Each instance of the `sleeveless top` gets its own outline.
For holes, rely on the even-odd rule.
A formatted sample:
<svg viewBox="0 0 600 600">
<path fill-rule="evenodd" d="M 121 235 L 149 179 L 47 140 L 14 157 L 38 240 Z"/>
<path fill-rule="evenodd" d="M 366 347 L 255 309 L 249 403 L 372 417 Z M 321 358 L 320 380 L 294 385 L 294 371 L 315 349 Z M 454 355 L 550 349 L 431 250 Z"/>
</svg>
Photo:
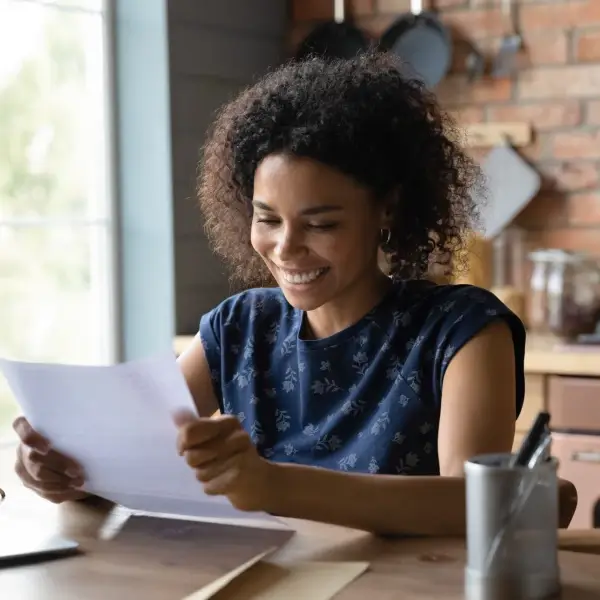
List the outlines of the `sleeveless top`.
<svg viewBox="0 0 600 600">
<path fill-rule="evenodd" d="M 263 457 L 277 462 L 293 462 L 351 472 L 420 475 L 439 475 L 437 441 L 443 377 L 449 363 L 462 346 L 496 318 L 505 321 L 512 331 L 515 351 L 517 416 L 523 404 L 525 333 L 522 321 L 489 291 L 469 285 L 439 285 L 426 281 L 410 281 L 396 284 L 370 312 L 353 325 L 325 339 L 305 340 L 301 338 L 304 313 L 290 306 L 279 288 L 253 289 L 231 297 L 201 318 L 199 330 L 221 412 L 236 415 Z"/>
</svg>

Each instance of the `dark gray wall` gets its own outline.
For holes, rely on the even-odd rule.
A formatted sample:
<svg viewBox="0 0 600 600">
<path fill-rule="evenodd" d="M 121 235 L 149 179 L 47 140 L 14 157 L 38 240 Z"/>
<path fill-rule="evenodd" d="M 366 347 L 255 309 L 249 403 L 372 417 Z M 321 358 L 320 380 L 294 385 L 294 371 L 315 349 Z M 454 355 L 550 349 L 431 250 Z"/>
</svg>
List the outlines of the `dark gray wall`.
<svg viewBox="0 0 600 600">
<path fill-rule="evenodd" d="M 210 252 L 204 235 L 195 196 L 195 184 L 199 154 L 215 110 L 246 85 L 285 59 L 286 38 L 288 25 L 287 2 L 283 0 L 168 0 L 173 172 L 173 214 L 175 241 L 176 324 L 178 334 L 196 333 L 200 316 L 231 293 L 224 267 Z"/>
</svg>

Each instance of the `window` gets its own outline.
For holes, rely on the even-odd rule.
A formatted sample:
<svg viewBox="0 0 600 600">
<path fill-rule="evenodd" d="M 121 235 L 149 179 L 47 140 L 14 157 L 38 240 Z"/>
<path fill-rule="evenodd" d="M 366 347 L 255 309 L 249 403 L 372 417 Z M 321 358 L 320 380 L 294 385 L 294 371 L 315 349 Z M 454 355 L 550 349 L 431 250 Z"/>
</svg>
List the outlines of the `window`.
<svg viewBox="0 0 600 600">
<path fill-rule="evenodd" d="M 0 356 L 22 360 L 105 364 L 113 361 L 116 331 L 113 304 L 116 295 L 112 253 L 114 229 L 110 181 L 109 124 L 106 64 L 105 0 L 0 0 Z M 4 378 L 0 375 L 0 441 L 11 438 L 11 423 L 18 410 Z"/>
</svg>

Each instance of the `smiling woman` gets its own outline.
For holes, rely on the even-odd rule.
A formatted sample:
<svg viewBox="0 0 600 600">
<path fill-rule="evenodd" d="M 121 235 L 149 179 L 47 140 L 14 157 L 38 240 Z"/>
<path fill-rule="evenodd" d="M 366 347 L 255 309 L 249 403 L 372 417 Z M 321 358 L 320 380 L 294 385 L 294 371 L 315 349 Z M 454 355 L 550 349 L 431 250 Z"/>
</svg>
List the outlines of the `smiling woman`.
<svg viewBox="0 0 600 600">
<path fill-rule="evenodd" d="M 216 249 L 248 289 L 228 299 L 200 319 L 199 334 L 178 360 L 201 416 L 179 415 L 179 449 L 208 493 L 225 495 L 239 508 L 340 524 L 385 533 L 447 534 L 464 532 L 463 461 L 477 453 L 511 451 L 516 417 L 523 403 L 525 330 L 520 320 L 489 292 L 472 286 L 437 285 L 426 278 L 432 255 L 443 262 L 459 252 L 475 216 L 471 193 L 479 172 L 457 144 L 452 122 L 438 110 L 434 97 L 403 73 L 403 65 L 388 54 L 368 54 L 352 60 L 291 62 L 270 74 L 221 110 L 205 150 L 199 192 L 208 231 Z M 387 257 L 389 275 L 383 274 L 378 261 L 381 252 Z M 23 436 L 36 436 L 23 422 Z"/>
<path fill-rule="evenodd" d="M 347 327 L 369 310 L 380 297 L 388 282 L 381 272 L 373 268 L 377 255 L 379 230 L 385 226 L 385 213 L 373 210 L 370 190 L 342 173 L 315 160 L 297 157 L 283 153 L 270 155 L 261 162 L 255 173 L 253 200 L 254 216 L 251 227 L 251 243 L 292 305 L 311 314 L 308 322 L 315 337 L 325 337 Z M 352 289 L 358 285 L 362 291 Z"/>
</svg>

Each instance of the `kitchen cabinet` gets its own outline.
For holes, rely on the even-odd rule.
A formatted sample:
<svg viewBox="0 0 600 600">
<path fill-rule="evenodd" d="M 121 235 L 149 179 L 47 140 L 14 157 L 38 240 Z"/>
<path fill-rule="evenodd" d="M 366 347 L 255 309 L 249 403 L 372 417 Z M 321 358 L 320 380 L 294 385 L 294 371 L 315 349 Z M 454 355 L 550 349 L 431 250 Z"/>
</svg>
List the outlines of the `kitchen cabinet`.
<svg viewBox="0 0 600 600">
<path fill-rule="evenodd" d="M 548 379 L 547 408 L 552 417 L 552 426 L 559 430 L 594 434 L 600 432 L 600 378 L 559 376 L 551 374 Z"/>
<path fill-rule="evenodd" d="M 560 433 L 554 432 L 552 444 L 553 454 L 559 461 L 559 476 L 573 482 L 577 489 L 578 501 L 576 510 L 569 527 L 576 529 L 586 529 L 600 526 L 598 519 L 600 507 L 600 435 L 587 435 Z"/>
<path fill-rule="evenodd" d="M 552 450 L 559 462 L 559 476 L 570 481 L 576 486 L 578 494 L 578 506 L 570 526 L 572 528 L 600 528 L 600 349 L 589 348 L 557 350 L 541 349 L 529 347 L 525 359 L 526 385 L 525 401 L 521 415 L 517 422 L 514 448 L 518 447 L 539 410 L 546 410 L 551 414 Z"/>
<path fill-rule="evenodd" d="M 559 476 L 574 482 L 578 492 L 578 507 L 573 518 L 571 526 L 575 528 L 600 527 L 600 519 L 598 514 L 600 505 L 600 377 L 556 375 L 552 374 L 548 378 L 546 406 L 552 417 L 551 422 L 553 433 L 553 452 L 559 461 Z"/>
</svg>

